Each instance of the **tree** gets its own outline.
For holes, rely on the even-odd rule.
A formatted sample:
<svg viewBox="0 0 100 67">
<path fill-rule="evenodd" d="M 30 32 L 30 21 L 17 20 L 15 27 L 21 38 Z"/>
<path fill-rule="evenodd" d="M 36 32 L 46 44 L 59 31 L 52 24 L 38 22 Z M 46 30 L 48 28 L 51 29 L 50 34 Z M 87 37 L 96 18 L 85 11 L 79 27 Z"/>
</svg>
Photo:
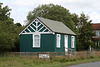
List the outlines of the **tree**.
<svg viewBox="0 0 100 67">
<path fill-rule="evenodd" d="M 14 24 L 19 27 L 23 26 L 19 23 Z"/>
<path fill-rule="evenodd" d="M 93 32 L 93 28 L 91 24 L 92 20 L 89 20 L 89 16 L 88 16 L 83 13 L 81 13 L 79 18 L 78 15 L 74 14 L 71 16 L 73 16 L 73 20 L 75 23 L 76 28 L 77 32 L 77 41 L 76 39 L 77 45 L 77 50 L 86 50 L 90 47 L 88 46 L 91 45 L 91 39 L 94 34 Z"/>
<path fill-rule="evenodd" d="M 60 21 L 64 23 L 66 25 L 71 29 L 74 31 L 74 21 L 73 23 L 71 15 L 69 11 L 70 10 L 68 10 L 65 8 L 59 5 L 49 4 L 46 5 L 45 3 L 45 5 L 41 5 L 36 8 L 32 11 L 29 12 L 27 18 L 28 23 L 32 22 L 34 18 L 38 17 L 36 16 L 42 17 L 53 20 Z"/>
<path fill-rule="evenodd" d="M 78 15 L 74 13 L 73 15 L 72 13 L 72 19 L 74 23 L 75 31 L 75 32 L 78 36 L 78 30 L 79 26 L 78 28 L 79 24 L 79 16 Z"/>
<path fill-rule="evenodd" d="M 9 26 L 7 26 L 6 22 L 2 21 L 0 21 L 0 53 L 6 52 L 11 50 L 11 49 L 14 45 L 13 46 L 14 40 L 12 39 L 12 35 L 8 30 Z"/>
<path fill-rule="evenodd" d="M 2 7 L 3 3 L 0 3 L 0 20 L 4 21 L 9 18 L 11 9 L 7 8 L 9 7 L 7 6 Z"/>
<path fill-rule="evenodd" d="M 23 27 L 20 23 L 16 23 L 16 25 L 15 23 L 13 28 L 15 29 L 13 29 L 14 39 L 14 48 L 13 46 L 12 51 L 17 52 L 21 51 L 20 50 L 20 36 L 18 35 L 23 28 Z"/>
<path fill-rule="evenodd" d="M 7 7 L 9 6 L 3 6 L 5 7 L 1 6 L 4 4 L 2 3 L 0 3 L 0 53 L 2 53 L 14 50 L 14 51 L 18 51 L 20 50 L 16 48 L 19 47 L 19 35 L 18 35 L 20 31 L 22 28 L 21 24 L 19 23 L 14 24 L 14 20 L 11 18 L 10 17 L 10 11 L 12 10 Z M 14 49 L 15 48 L 17 49 Z"/>
</svg>

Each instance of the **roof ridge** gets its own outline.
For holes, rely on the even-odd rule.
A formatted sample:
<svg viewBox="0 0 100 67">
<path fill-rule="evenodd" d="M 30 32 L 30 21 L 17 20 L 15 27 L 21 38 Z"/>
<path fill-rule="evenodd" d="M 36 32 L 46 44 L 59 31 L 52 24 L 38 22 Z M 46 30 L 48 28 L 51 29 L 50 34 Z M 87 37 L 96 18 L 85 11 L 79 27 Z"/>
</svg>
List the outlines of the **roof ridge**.
<svg viewBox="0 0 100 67">
<path fill-rule="evenodd" d="M 60 21 L 58 21 L 46 18 L 42 17 L 38 17 L 36 18 L 41 18 L 52 21 L 57 22 L 63 23 Z"/>
</svg>

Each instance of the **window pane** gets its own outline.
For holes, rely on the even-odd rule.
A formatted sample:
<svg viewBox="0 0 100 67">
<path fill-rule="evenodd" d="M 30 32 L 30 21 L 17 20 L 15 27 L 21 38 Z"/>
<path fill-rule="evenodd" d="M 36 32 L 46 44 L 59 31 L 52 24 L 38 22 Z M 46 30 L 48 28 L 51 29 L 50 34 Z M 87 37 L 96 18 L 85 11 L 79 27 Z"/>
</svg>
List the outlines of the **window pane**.
<svg viewBox="0 0 100 67">
<path fill-rule="evenodd" d="M 35 47 L 39 47 L 40 38 L 39 35 L 34 35 L 34 45 Z"/>
<path fill-rule="evenodd" d="M 35 39 L 39 39 L 39 35 L 35 35 L 34 37 Z"/>
<path fill-rule="evenodd" d="M 74 36 L 71 37 L 72 39 L 71 38 L 72 42 L 71 41 L 72 45 L 71 43 L 73 49 L 74 47 Z"/>
<path fill-rule="evenodd" d="M 60 34 L 57 34 L 57 47 L 60 47 L 60 36 L 61 38 Z"/>
<path fill-rule="evenodd" d="M 36 39 L 36 45 L 39 46 L 39 39 Z"/>
<path fill-rule="evenodd" d="M 99 36 L 99 31 L 96 31 L 96 35 Z"/>
<path fill-rule="evenodd" d="M 37 46 L 37 40 L 35 38 L 34 42 L 34 46 Z"/>
</svg>

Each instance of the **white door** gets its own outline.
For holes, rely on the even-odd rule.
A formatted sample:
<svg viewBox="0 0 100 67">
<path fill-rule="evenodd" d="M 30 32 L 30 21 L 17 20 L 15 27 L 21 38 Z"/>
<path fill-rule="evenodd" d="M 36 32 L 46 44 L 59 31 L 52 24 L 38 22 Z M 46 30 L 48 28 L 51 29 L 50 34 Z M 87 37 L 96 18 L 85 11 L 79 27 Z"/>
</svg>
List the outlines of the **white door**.
<svg viewBox="0 0 100 67">
<path fill-rule="evenodd" d="M 63 36 L 65 37 L 65 52 L 68 52 L 68 48 L 67 50 L 68 46 L 68 35 Z"/>
</svg>

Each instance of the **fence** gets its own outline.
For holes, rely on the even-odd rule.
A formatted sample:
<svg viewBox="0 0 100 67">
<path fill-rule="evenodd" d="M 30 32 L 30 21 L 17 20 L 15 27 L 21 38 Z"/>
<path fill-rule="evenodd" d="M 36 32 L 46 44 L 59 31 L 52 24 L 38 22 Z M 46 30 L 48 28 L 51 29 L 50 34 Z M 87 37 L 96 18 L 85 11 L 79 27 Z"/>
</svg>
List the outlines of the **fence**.
<svg viewBox="0 0 100 67">
<path fill-rule="evenodd" d="M 92 52 L 88 51 L 78 51 L 80 52 L 68 53 L 66 56 L 64 52 L 10 52 L 3 54 L 0 55 L 3 56 L 29 56 L 36 57 L 45 58 L 49 58 L 53 56 L 56 57 L 72 57 L 70 58 L 74 57 L 78 58 L 76 57 L 85 57 L 96 56 L 100 56 L 100 51 L 90 51 Z"/>
</svg>

